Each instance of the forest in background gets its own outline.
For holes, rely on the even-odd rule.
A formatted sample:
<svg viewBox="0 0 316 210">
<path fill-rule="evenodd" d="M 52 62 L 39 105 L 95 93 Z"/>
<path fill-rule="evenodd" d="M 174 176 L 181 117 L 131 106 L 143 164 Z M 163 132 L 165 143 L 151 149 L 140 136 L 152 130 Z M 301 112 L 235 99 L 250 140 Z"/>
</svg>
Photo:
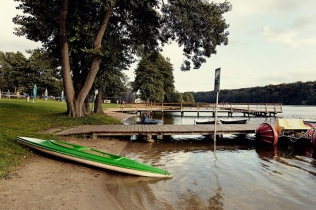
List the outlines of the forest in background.
<svg viewBox="0 0 316 210">
<path fill-rule="evenodd" d="M 229 90 L 225 89 L 219 91 L 219 102 L 238 103 L 281 103 L 284 105 L 316 105 L 316 81 L 310 82 L 312 81 L 304 82 L 299 81 L 294 83 L 284 83 L 276 85 L 269 85 L 261 87 L 256 87 L 236 89 Z M 191 92 L 194 97 L 195 102 L 199 102 L 216 103 L 216 91 L 208 91 L 206 92 Z"/>
</svg>

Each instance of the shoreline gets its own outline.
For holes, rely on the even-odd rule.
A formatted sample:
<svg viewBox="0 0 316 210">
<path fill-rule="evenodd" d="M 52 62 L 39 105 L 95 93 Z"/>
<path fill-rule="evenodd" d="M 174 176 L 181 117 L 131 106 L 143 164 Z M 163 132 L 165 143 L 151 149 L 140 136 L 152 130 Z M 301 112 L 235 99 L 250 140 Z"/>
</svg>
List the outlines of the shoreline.
<svg viewBox="0 0 316 210">
<path fill-rule="evenodd" d="M 105 205 L 109 209 L 125 209 L 123 204 L 118 201 L 115 197 L 115 186 L 122 182 L 130 177 L 123 174 L 88 166 L 78 163 L 66 160 L 32 150 L 34 154 L 12 172 L 11 178 L 7 180 L 4 179 L 0 180 L 0 209 L 19 209 L 23 210 L 34 209 L 104 209 Z M 73 143 L 118 155 L 123 154 L 128 149 L 129 141 L 114 138 L 96 139 L 78 139 L 68 137 L 64 139 L 68 142 Z M 105 114 L 121 121 L 121 122 L 134 115 L 116 112 L 113 110 L 104 110 Z M 141 179 L 141 177 L 136 177 L 136 179 Z"/>
<path fill-rule="evenodd" d="M 133 114 L 119 112 L 119 109 L 105 109 L 107 110 L 103 110 L 105 114 L 114 118 L 121 121 L 122 124 L 124 124 L 124 121 L 131 117 L 136 116 Z"/>
</svg>

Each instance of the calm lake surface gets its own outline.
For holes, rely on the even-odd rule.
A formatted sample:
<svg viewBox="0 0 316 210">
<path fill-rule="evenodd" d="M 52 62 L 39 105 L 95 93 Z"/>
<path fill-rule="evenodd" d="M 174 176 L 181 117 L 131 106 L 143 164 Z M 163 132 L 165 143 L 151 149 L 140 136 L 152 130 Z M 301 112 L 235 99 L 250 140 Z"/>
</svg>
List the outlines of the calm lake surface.
<svg viewBox="0 0 316 210">
<path fill-rule="evenodd" d="M 117 185 L 117 199 L 129 197 L 129 201 L 120 201 L 125 209 L 231 209 L 311 209 L 316 209 L 316 160 L 305 155 L 304 145 L 291 144 L 277 147 L 278 158 L 274 157 L 274 146 L 259 146 L 254 139 L 254 135 L 241 136 L 225 135 L 222 141 L 217 141 L 215 151 L 213 140 L 200 136 L 173 136 L 167 139 L 159 140 L 155 143 L 145 143 L 133 138 L 124 156 L 130 158 L 165 169 L 173 173 L 173 179 L 138 178 L 134 182 L 127 174 L 127 181 Z M 316 106 L 283 106 L 283 113 L 273 117 L 248 117 L 249 123 L 256 124 L 267 122 L 275 125 L 275 118 L 316 118 Z M 196 113 L 185 113 L 183 118 L 176 112 L 165 116 L 157 115 L 153 117 L 157 119 L 163 119 L 166 124 L 193 124 L 197 117 Z M 211 113 L 202 115 L 198 119 L 211 119 Z M 136 116 L 128 119 L 128 123 L 134 123 L 139 120 Z M 244 118 L 243 115 L 233 114 L 234 118 Z M 219 117 L 227 118 L 227 114 L 222 113 Z"/>
</svg>

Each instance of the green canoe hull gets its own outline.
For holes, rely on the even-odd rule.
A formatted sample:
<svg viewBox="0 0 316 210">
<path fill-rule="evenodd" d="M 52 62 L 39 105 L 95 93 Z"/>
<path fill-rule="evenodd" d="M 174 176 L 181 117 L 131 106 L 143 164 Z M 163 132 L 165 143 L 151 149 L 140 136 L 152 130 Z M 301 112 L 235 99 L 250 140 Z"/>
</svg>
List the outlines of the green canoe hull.
<svg viewBox="0 0 316 210">
<path fill-rule="evenodd" d="M 172 174 L 170 172 L 145 164 L 126 158 L 97 150 L 57 140 L 44 140 L 35 138 L 25 137 L 17 137 L 17 141 L 18 143 L 39 151 L 67 159 L 78 162 L 101 168 L 120 172 L 135 175 L 150 177 L 172 177 Z"/>
</svg>

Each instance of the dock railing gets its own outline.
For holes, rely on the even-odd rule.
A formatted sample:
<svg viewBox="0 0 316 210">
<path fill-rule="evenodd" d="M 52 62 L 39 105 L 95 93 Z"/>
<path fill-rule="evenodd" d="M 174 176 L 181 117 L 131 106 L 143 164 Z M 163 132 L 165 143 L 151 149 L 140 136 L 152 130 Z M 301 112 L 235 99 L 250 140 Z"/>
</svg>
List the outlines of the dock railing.
<svg viewBox="0 0 316 210">
<path fill-rule="evenodd" d="M 222 104 L 222 102 L 219 106 L 219 109 L 226 110 L 228 110 L 229 109 L 231 113 L 235 112 L 239 112 L 246 113 L 254 115 L 259 115 L 274 114 L 281 113 L 283 112 L 282 107 L 282 103 L 228 103 Z"/>
<path fill-rule="evenodd" d="M 173 111 L 171 110 L 183 112 L 188 111 L 194 111 L 198 112 L 203 111 L 215 112 L 215 108 L 216 104 L 215 103 L 193 102 L 184 102 L 180 103 L 176 102 L 172 103 L 151 102 L 149 103 L 130 103 L 124 104 L 127 106 L 121 106 L 120 111 L 125 112 L 123 111 L 132 110 L 137 113 L 143 111 L 148 111 L 152 112 L 155 111 L 159 111 L 163 112 L 168 110 L 169 111 Z M 219 103 L 217 111 L 226 111 L 231 115 L 236 112 L 242 113 L 250 115 L 269 115 L 273 114 L 274 115 L 278 113 L 282 113 L 283 112 L 281 103 Z"/>
</svg>

